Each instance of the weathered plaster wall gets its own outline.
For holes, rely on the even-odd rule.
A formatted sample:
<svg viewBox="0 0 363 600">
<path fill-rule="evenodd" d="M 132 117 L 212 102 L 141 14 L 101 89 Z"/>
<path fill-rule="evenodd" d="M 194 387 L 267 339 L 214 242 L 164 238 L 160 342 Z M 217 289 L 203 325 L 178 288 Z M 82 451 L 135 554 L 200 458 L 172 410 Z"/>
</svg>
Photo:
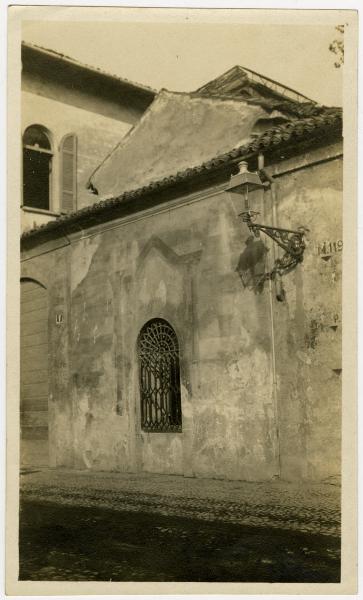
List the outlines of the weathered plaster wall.
<svg viewBox="0 0 363 600">
<path fill-rule="evenodd" d="M 342 267 L 341 263 L 343 243 L 342 230 L 342 160 L 334 160 L 282 176 L 277 179 L 277 204 L 278 224 L 282 227 L 296 228 L 301 225 L 309 229 L 306 235 L 307 246 L 303 263 L 296 270 L 284 277 L 283 282 L 286 294 L 285 303 L 274 302 L 276 340 L 280 442 L 282 476 L 288 479 L 294 478 L 322 479 L 340 474 L 341 398 L 341 295 Z"/>
<path fill-rule="evenodd" d="M 248 104 L 240 100 L 213 99 L 197 97 L 186 94 L 170 92 L 164 90 L 157 97 L 134 128 L 119 144 L 93 175 L 92 182 L 99 192 L 100 197 L 116 196 L 125 191 L 129 191 L 191 167 L 197 166 L 212 158 L 244 143 L 250 138 L 253 127 L 259 119 L 265 119 L 265 128 L 268 127 L 268 113 L 260 106 Z"/>
<path fill-rule="evenodd" d="M 339 472 L 340 422 L 340 326 L 332 330 L 327 314 L 340 314 L 339 253 L 324 261 L 317 250 L 322 241 L 341 239 L 340 225 L 341 177 L 338 160 L 279 176 L 277 193 L 279 226 L 306 226 L 310 229 L 304 264 L 284 278 L 286 301 L 278 304 L 273 294 L 278 404 L 274 404 L 272 367 L 270 298 L 267 284 L 260 294 L 243 287 L 236 268 L 249 233 L 237 216 L 242 207 L 238 196 L 224 192 L 126 222 L 107 224 L 100 233 L 71 236 L 71 245 L 23 263 L 48 272 L 50 293 L 57 296 L 51 304 L 65 311 L 65 322 L 56 329 L 51 310 L 50 329 L 55 346 L 50 375 L 53 387 L 53 463 L 83 468 L 184 474 L 190 476 L 254 480 L 265 480 L 278 476 L 280 458 L 283 479 L 326 478 Z M 183 433 L 151 434 L 140 431 L 140 402 L 138 389 L 137 336 L 144 323 L 155 316 L 168 320 L 176 331 L 180 343 Z M 260 208 L 269 220 L 269 192 L 253 196 L 254 208 Z"/>
<path fill-rule="evenodd" d="M 74 440 L 77 465 L 94 468 L 133 469 L 170 473 L 187 473 L 205 476 L 253 479 L 271 477 L 275 474 L 274 453 L 274 421 L 271 393 L 269 330 L 266 326 L 266 298 L 243 295 L 235 267 L 240 249 L 240 231 L 234 207 L 227 197 L 216 196 L 199 203 L 163 213 L 72 244 L 72 321 L 71 350 Z M 154 317 L 163 317 L 171 323 L 178 335 L 181 351 L 181 367 L 183 430 L 181 434 L 150 434 L 140 431 L 136 343 L 139 332 L 145 322 Z"/>
<path fill-rule="evenodd" d="M 69 341 L 69 326 L 71 321 L 70 312 L 71 307 L 69 293 L 69 253 L 70 249 L 65 240 L 63 240 L 63 245 L 51 252 L 22 261 L 21 276 L 35 280 L 45 286 L 47 291 L 49 312 L 48 321 L 48 339 L 49 357 L 48 361 L 49 375 L 49 394 L 48 403 L 49 425 L 49 465 L 53 467 L 58 466 L 67 466 L 72 467 L 74 463 L 73 426 L 73 411 L 69 373 L 69 360 L 70 356 Z M 62 321 L 57 325 L 58 319 Z"/>
</svg>

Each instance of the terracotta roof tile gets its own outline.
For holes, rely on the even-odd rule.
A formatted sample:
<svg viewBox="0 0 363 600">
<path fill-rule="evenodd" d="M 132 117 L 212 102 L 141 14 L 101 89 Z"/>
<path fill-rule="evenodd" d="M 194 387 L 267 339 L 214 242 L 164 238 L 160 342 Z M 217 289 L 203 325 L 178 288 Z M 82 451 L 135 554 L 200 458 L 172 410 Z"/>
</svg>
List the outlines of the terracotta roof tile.
<svg viewBox="0 0 363 600">
<path fill-rule="evenodd" d="M 318 115 L 297 120 L 271 129 L 265 132 L 259 137 L 242 146 L 235 148 L 230 151 L 196 167 L 187 169 L 176 174 L 151 183 L 138 189 L 125 192 L 120 196 L 102 201 L 67 215 L 62 216 L 57 219 L 25 232 L 21 236 L 23 241 L 42 232 L 59 229 L 68 223 L 82 222 L 89 215 L 98 215 L 111 208 L 117 206 L 130 199 L 140 197 L 155 190 L 160 190 L 188 180 L 199 174 L 210 172 L 227 163 L 232 163 L 235 159 L 245 157 L 262 149 L 288 145 L 290 141 L 314 140 L 322 137 L 322 133 L 333 133 L 340 134 L 342 126 L 342 110 L 336 108 L 327 110 Z"/>
</svg>

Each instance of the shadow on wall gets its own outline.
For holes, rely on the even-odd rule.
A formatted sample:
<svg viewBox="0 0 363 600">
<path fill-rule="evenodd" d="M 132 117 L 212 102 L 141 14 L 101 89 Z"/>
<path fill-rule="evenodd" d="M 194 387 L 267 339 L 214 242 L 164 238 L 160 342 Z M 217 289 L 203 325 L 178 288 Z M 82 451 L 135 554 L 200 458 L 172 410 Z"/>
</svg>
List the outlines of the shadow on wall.
<svg viewBox="0 0 363 600">
<path fill-rule="evenodd" d="M 244 287 L 257 293 L 261 293 L 264 287 L 265 263 L 266 256 L 268 249 L 261 240 L 257 239 L 251 234 L 245 241 L 246 246 L 244 250 L 240 255 L 238 264 L 236 270 L 240 277 Z"/>
</svg>

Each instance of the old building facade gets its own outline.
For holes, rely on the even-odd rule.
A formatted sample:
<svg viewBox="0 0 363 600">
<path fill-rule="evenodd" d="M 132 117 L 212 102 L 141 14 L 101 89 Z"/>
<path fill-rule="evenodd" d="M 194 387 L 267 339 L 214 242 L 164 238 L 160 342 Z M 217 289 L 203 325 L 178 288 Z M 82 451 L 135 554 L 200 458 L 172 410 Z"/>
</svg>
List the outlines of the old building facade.
<svg viewBox="0 0 363 600">
<path fill-rule="evenodd" d="M 151 89 L 103 72 L 53 51 L 23 42 L 21 50 L 22 58 L 22 95 L 21 100 L 23 159 L 23 192 L 21 206 L 21 230 L 26 230 L 93 203 L 95 199 L 87 185 L 90 174 L 128 131 L 136 124 L 154 98 L 155 93 Z"/>
<path fill-rule="evenodd" d="M 38 352 L 24 347 L 22 385 L 28 395 L 22 409 L 22 463 L 82 469 L 164 473 L 188 476 L 252 480 L 323 480 L 340 474 L 341 382 L 342 135 L 340 110 L 321 107 L 281 87 L 272 89 L 268 81 L 238 67 L 192 94 L 159 93 L 137 125 L 91 175 L 90 182 L 100 201 L 22 234 L 23 317 L 23 336 L 37 336 Z M 259 213 L 258 223 L 303 233 L 305 248 L 302 261 L 280 274 L 274 271 L 275 260 L 284 256 L 284 250 L 263 232 L 258 239 L 239 214 L 246 210 L 246 193 L 231 185 L 242 161 L 262 180 L 261 188 L 248 190 L 249 209 Z"/>
</svg>

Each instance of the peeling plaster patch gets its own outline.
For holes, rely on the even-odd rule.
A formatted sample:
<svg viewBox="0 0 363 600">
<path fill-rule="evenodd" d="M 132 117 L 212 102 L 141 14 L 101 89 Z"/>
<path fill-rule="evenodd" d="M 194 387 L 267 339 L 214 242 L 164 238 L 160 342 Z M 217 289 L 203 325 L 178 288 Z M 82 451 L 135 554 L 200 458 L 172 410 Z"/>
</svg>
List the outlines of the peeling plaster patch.
<svg viewBox="0 0 363 600">
<path fill-rule="evenodd" d="M 285 293 L 285 300 L 284 304 L 287 309 L 289 319 L 292 320 L 295 318 L 297 301 L 296 294 L 295 285 L 291 275 L 286 277 L 283 282 L 283 286 Z"/>
<path fill-rule="evenodd" d="M 296 354 L 299 360 L 308 365 L 311 365 L 311 360 L 309 356 L 305 353 L 301 351 L 297 351 Z"/>
<path fill-rule="evenodd" d="M 263 461 L 265 455 L 264 451 L 264 447 L 261 442 L 257 441 L 254 446 L 253 449 L 253 451 L 254 461 L 256 456 L 258 457 L 259 461 Z"/>
<path fill-rule="evenodd" d="M 92 452 L 89 450 L 85 450 L 83 453 L 83 460 L 86 467 L 86 468 L 91 469 L 92 465 Z"/>
<path fill-rule="evenodd" d="M 76 289 L 87 275 L 94 255 L 99 246 L 98 238 L 94 237 L 83 240 L 73 246 L 72 247 L 72 258 L 71 262 L 72 266 L 71 273 L 71 294 Z M 77 265 L 77 268 L 74 266 Z"/>
<path fill-rule="evenodd" d="M 192 403 L 189 399 L 189 395 L 187 390 L 185 386 L 181 383 L 181 393 L 182 409 L 182 413 L 183 419 L 185 418 L 187 419 L 192 417 L 193 412 L 193 408 Z"/>
<path fill-rule="evenodd" d="M 239 336 L 242 347 L 246 348 L 250 345 L 251 341 L 251 337 L 248 331 L 241 325 L 240 328 L 240 336 Z"/>
<path fill-rule="evenodd" d="M 310 348 L 315 349 L 317 345 L 318 336 L 321 329 L 321 323 L 319 320 L 315 319 L 311 319 L 310 322 L 309 327 L 309 331 L 305 336 L 305 343 L 307 348 Z"/>
<path fill-rule="evenodd" d="M 234 380 L 238 380 L 241 387 L 245 387 L 253 385 L 263 385 L 268 371 L 268 360 L 266 354 L 256 347 L 251 355 L 231 362 L 227 366 L 227 371 L 230 377 Z"/>
<path fill-rule="evenodd" d="M 148 286 L 148 282 L 146 277 L 142 277 L 141 283 L 139 288 L 139 292 L 138 296 L 140 301 L 145 304 L 148 302 L 149 294 Z"/>
<path fill-rule="evenodd" d="M 170 449 L 172 457 L 172 460 L 173 464 L 177 464 L 180 460 L 180 458 L 182 450 L 182 446 L 180 441 L 179 439 L 175 437 L 171 442 Z"/>
<path fill-rule="evenodd" d="M 207 358 L 211 359 L 219 356 L 221 350 L 220 343 L 220 339 L 217 335 L 213 337 L 211 336 L 205 337 L 200 343 L 199 350 L 200 348 L 200 354 L 203 358 Z M 217 328 L 219 323 L 216 323 Z"/>
<path fill-rule="evenodd" d="M 148 434 L 142 437 L 143 441 L 143 469 L 150 472 L 176 474 L 180 474 L 183 472 L 182 463 L 183 452 L 181 435 L 160 434 L 156 435 L 152 434 Z"/>
<path fill-rule="evenodd" d="M 78 319 L 75 319 L 75 321 L 73 327 L 73 334 L 76 341 L 78 343 L 80 339 L 81 335 Z"/>
<path fill-rule="evenodd" d="M 158 299 L 165 307 L 167 297 L 167 293 L 166 286 L 164 280 L 161 280 L 154 294 L 155 299 Z"/>
<path fill-rule="evenodd" d="M 219 268 L 222 272 L 231 268 L 231 264 L 232 254 L 230 248 L 230 227 L 227 221 L 227 217 L 225 213 L 221 211 L 219 215 L 219 251 L 217 256 L 219 264 Z"/>
<path fill-rule="evenodd" d="M 228 373 L 228 375 L 234 380 L 241 377 L 239 366 L 238 363 L 238 361 L 237 361 L 232 363 L 227 367 Z"/>
<path fill-rule="evenodd" d="M 84 395 L 80 395 L 79 397 L 78 406 L 78 414 L 81 415 L 85 414 L 89 409 L 89 401 L 88 396 Z"/>
</svg>

